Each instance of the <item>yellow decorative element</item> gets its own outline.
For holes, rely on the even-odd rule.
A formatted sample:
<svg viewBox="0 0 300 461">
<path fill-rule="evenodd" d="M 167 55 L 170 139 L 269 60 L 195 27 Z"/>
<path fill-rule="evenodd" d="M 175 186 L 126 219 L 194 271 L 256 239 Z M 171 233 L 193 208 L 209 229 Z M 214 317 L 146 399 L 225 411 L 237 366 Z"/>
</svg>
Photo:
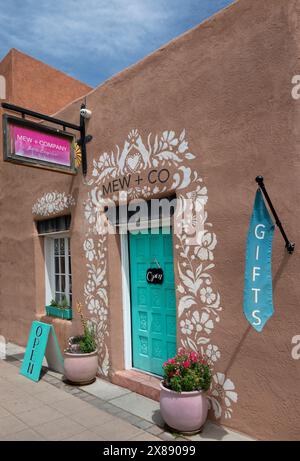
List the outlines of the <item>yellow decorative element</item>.
<svg viewBox="0 0 300 461">
<path fill-rule="evenodd" d="M 77 169 L 81 165 L 82 157 L 81 149 L 79 145 L 75 142 L 74 148 L 75 156 L 75 166 Z"/>
<path fill-rule="evenodd" d="M 83 327 L 84 332 L 85 331 L 87 327 L 87 323 L 85 318 L 84 317 L 82 310 L 82 303 L 77 301 L 76 305 L 78 313 L 79 313 L 81 322 Z"/>
</svg>

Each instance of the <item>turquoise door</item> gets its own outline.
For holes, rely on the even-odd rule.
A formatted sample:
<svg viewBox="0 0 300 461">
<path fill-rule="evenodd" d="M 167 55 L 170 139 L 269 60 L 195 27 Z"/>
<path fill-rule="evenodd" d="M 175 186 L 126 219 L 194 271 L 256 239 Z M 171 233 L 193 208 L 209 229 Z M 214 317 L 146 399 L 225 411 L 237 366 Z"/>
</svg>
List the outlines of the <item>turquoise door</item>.
<svg viewBox="0 0 300 461">
<path fill-rule="evenodd" d="M 162 363 L 176 354 L 176 306 L 174 280 L 172 234 L 163 234 L 160 228 L 159 233 L 155 234 L 139 232 L 129 234 L 130 269 L 131 289 L 133 367 L 162 376 Z M 157 267 L 156 260 L 162 269 L 164 278 L 162 284 L 149 284 L 146 279 L 147 269 Z"/>
</svg>

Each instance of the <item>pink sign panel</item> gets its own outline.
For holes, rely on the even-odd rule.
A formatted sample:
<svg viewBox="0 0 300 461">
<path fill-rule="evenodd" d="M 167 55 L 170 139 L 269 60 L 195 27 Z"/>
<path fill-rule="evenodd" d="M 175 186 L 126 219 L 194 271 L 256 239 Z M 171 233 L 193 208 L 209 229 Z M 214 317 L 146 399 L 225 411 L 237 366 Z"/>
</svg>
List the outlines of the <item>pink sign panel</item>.
<svg viewBox="0 0 300 461">
<path fill-rule="evenodd" d="M 71 140 L 62 137 L 33 130 L 16 125 L 10 124 L 10 133 L 13 150 L 15 155 L 26 158 L 34 159 L 60 165 L 67 166 L 71 166 Z"/>
</svg>

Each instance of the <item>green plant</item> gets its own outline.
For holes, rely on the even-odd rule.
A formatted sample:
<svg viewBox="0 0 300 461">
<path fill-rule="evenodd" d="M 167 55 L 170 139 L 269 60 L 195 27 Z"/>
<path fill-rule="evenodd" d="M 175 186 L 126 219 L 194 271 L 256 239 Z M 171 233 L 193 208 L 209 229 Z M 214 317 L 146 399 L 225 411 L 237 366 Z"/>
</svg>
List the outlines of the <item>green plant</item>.
<svg viewBox="0 0 300 461">
<path fill-rule="evenodd" d="M 180 349 L 175 357 L 165 362 L 163 366 L 164 374 L 164 378 L 163 385 L 167 388 L 177 392 L 189 392 L 199 390 L 205 391 L 209 389 L 212 377 L 210 368 L 205 357 L 198 352 L 188 352 L 183 349 Z"/>
<path fill-rule="evenodd" d="M 63 296 L 61 301 L 62 302 L 58 303 L 58 307 L 61 308 L 69 308 L 69 304 L 67 300 L 66 296 Z"/>
<path fill-rule="evenodd" d="M 52 299 L 50 303 L 50 306 L 55 307 L 61 309 L 70 308 L 69 304 L 67 300 L 66 296 L 63 296 L 61 301 L 59 302 L 55 301 L 57 300 Z"/>
<path fill-rule="evenodd" d="M 83 334 L 82 338 L 79 343 L 79 347 L 81 352 L 84 353 L 90 353 L 95 351 L 96 347 L 95 334 L 93 329 L 87 327 L 84 331 L 84 336 Z"/>
<path fill-rule="evenodd" d="M 84 317 L 82 310 L 82 304 L 77 301 L 77 310 L 80 316 L 80 318 L 83 328 L 83 334 L 73 336 L 69 338 L 67 352 L 74 353 L 90 353 L 96 351 L 97 348 L 95 331 L 92 324 L 88 324 L 88 323 Z"/>
</svg>

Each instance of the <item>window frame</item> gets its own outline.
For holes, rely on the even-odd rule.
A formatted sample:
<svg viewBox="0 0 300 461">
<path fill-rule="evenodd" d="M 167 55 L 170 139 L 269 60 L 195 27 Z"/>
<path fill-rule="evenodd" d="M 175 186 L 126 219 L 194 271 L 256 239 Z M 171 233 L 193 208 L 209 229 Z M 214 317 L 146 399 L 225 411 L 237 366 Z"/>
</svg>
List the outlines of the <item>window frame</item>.
<svg viewBox="0 0 300 461">
<path fill-rule="evenodd" d="M 69 257 L 70 255 L 71 266 L 69 269 L 69 264 L 65 264 L 65 294 L 71 307 L 72 307 L 72 303 L 69 298 L 70 294 L 70 275 L 72 280 L 72 272 L 71 249 L 70 232 L 58 232 L 56 233 L 50 233 L 44 236 L 45 274 L 45 305 L 50 305 L 51 300 L 56 299 L 55 274 L 56 276 L 55 267 L 55 249 L 54 247 L 55 239 L 65 239 L 65 246 L 64 244 L 65 251 L 65 261 L 69 261 Z"/>
</svg>

